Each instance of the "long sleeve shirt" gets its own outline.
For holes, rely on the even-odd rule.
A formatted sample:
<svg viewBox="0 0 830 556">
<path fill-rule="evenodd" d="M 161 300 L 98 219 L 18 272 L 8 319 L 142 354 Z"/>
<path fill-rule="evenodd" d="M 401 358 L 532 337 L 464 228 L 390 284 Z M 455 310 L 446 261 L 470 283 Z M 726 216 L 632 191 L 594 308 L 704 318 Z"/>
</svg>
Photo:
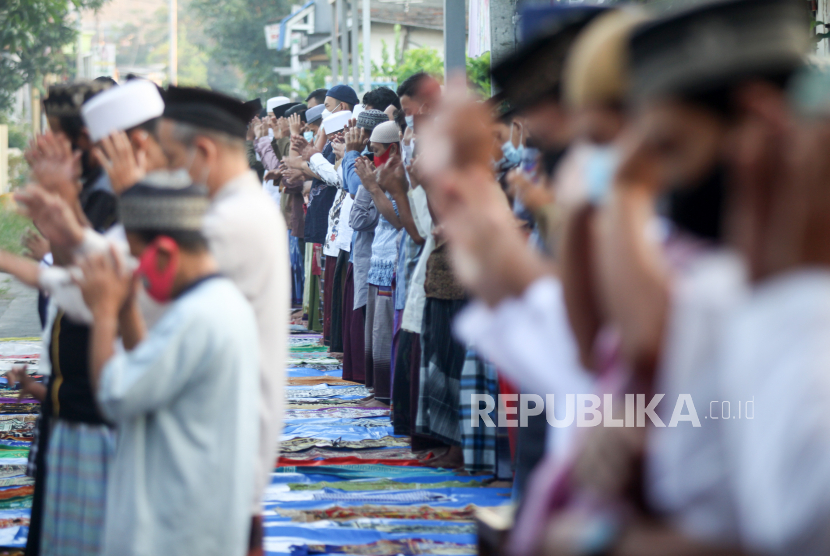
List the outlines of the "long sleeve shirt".
<svg viewBox="0 0 830 556">
<path fill-rule="evenodd" d="M 371 264 L 372 252 L 372 244 L 374 239 L 375 231 L 379 221 L 380 215 L 373 201 L 371 193 L 360 185 L 357 191 L 351 211 L 350 218 L 350 224 L 356 235 L 354 246 L 352 250 L 353 256 L 353 269 L 355 297 L 354 302 L 355 309 L 365 306 L 367 302 L 368 290 L 368 275 Z"/>
<path fill-rule="evenodd" d="M 316 153 L 309 159 L 309 168 L 327 185 L 333 187 L 341 187 L 341 178 L 333 163 L 328 160 L 320 153 Z"/>
<path fill-rule="evenodd" d="M 104 415 L 117 426 L 118 445 L 108 478 L 103 556 L 132 556 L 166 553 L 173 547 L 182 556 L 243 556 L 247 549 L 255 469 L 251 465 L 258 448 L 258 413 L 255 401 L 258 395 L 258 358 L 256 321 L 250 305 L 229 280 L 215 276 L 197 284 L 172 303 L 168 311 L 134 350 L 116 354 L 104 365 L 96 398 Z"/>
<path fill-rule="evenodd" d="M 279 167 L 280 161 L 273 149 L 271 138 L 266 136 L 256 140 L 255 145 L 255 150 L 260 157 L 263 165 L 266 170 L 275 170 Z"/>
</svg>

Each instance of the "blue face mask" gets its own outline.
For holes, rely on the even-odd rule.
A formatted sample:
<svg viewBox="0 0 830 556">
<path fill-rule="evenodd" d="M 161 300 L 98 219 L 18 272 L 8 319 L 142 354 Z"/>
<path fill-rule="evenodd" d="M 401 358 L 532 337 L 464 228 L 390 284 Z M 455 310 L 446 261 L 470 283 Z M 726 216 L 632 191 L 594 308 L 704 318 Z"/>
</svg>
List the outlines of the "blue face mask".
<svg viewBox="0 0 830 556">
<path fill-rule="evenodd" d="M 615 146 L 596 146 L 586 161 L 585 168 L 585 177 L 587 186 L 589 199 L 595 204 L 602 204 L 608 196 L 619 164 L 619 152 Z"/>
<path fill-rule="evenodd" d="M 518 165 L 522 161 L 524 146 L 520 145 L 518 148 L 513 145 L 512 141 L 507 141 L 502 146 L 503 159 L 512 165 Z"/>
<path fill-rule="evenodd" d="M 314 138 L 314 132 L 310 131 L 306 131 L 303 134 L 303 136 L 307 142 L 312 142 Z"/>
<path fill-rule="evenodd" d="M 414 130 L 414 115 L 408 115 L 410 116 L 405 116 L 405 119 L 406 125 Z"/>
</svg>

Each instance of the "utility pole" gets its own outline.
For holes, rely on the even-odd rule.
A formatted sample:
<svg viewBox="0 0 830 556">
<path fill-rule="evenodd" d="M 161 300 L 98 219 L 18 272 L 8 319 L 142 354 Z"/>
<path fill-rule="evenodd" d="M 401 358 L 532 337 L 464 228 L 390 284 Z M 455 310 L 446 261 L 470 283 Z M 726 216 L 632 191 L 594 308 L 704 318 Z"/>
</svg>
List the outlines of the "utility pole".
<svg viewBox="0 0 830 556">
<path fill-rule="evenodd" d="M 340 37 L 340 44 L 342 79 L 342 83 L 349 85 L 349 65 L 348 52 L 348 29 L 346 16 L 347 12 L 345 5 L 346 0 L 337 0 L 338 22 Z"/>
<path fill-rule="evenodd" d="M 341 0 L 335 0 L 335 5 L 333 11 L 333 21 L 331 35 L 331 61 L 332 85 L 338 84 L 339 80 L 338 42 L 338 36 L 340 12 L 339 7 Z"/>
<path fill-rule="evenodd" d="M 370 0 L 362 0 L 363 4 L 362 8 L 363 14 L 363 45 L 364 67 L 364 92 L 371 91 L 371 27 L 370 4 Z"/>
<path fill-rule="evenodd" d="M 358 0 L 350 0 L 351 8 L 351 50 L 352 76 L 355 92 L 360 92 L 359 82 L 360 84 L 359 73 L 359 31 Z"/>
<path fill-rule="evenodd" d="M 177 85 L 177 0 L 169 0 L 169 72 L 169 85 Z"/>
<path fill-rule="evenodd" d="M 77 12 L 77 30 L 76 53 L 76 79 L 80 79 L 84 77 L 83 66 L 83 54 L 82 50 L 83 44 L 83 36 L 82 17 L 80 8 L 76 8 Z"/>
<path fill-rule="evenodd" d="M 445 81 L 451 75 L 459 71 L 464 72 L 466 68 L 466 8 L 464 0 L 444 0 L 444 53 Z"/>
<path fill-rule="evenodd" d="M 516 24 L 516 0 L 490 0 L 489 9 L 491 52 L 491 69 L 514 51 L 516 47 L 516 34 L 515 30 Z M 491 93 L 496 95 L 495 84 L 491 84 Z"/>
</svg>

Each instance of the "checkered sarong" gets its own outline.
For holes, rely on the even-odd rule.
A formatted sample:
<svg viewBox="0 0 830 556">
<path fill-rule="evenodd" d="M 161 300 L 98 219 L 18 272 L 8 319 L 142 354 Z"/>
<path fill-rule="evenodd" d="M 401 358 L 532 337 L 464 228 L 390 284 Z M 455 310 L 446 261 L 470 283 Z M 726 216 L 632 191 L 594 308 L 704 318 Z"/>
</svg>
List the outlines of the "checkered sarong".
<svg viewBox="0 0 830 556">
<path fill-rule="evenodd" d="M 479 472 L 484 471 L 495 474 L 497 462 L 497 444 L 498 430 L 497 426 L 491 427 L 486 426 L 484 419 L 480 420 L 477 427 L 472 427 L 471 418 L 473 405 L 472 396 L 476 394 L 483 394 L 490 395 L 495 401 L 499 392 L 497 373 L 494 366 L 478 357 L 473 350 L 468 349 L 460 381 L 460 414 L 462 445 L 465 469 L 472 472 Z M 488 415 L 496 426 L 498 422 L 498 409 L 494 408 Z M 476 402 L 477 406 L 484 402 Z"/>
<path fill-rule="evenodd" d="M 87 556 L 99 553 L 102 539 L 108 469 L 114 450 L 115 444 L 113 431 L 106 426 L 72 422 L 58 419 L 54 422 L 50 437 L 47 458 L 46 494 L 44 502 L 44 514 L 40 553 L 52 556 Z"/>
</svg>

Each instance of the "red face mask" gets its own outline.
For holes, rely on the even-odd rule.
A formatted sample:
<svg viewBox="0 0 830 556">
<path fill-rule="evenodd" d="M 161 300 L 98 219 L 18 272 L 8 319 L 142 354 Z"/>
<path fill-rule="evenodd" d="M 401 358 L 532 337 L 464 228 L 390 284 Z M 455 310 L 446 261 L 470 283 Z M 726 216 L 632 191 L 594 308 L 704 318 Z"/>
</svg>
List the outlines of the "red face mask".
<svg viewBox="0 0 830 556">
<path fill-rule="evenodd" d="M 159 236 L 146 248 L 140 258 L 136 272 L 141 276 L 144 287 L 151 298 L 160 303 L 167 303 L 172 297 L 173 285 L 179 262 L 179 249 L 174 240 L 166 236 Z M 158 262 L 159 248 L 163 248 L 169 252 L 170 261 L 164 271 L 158 271 Z"/>
<path fill-rule="evenodd" d="M 388 161 L 391 155 L 391 144 L 382 155 L 374 155 L 374 163 L 377 168 L 381 167 L 384 164 Z"/>
</svg>

